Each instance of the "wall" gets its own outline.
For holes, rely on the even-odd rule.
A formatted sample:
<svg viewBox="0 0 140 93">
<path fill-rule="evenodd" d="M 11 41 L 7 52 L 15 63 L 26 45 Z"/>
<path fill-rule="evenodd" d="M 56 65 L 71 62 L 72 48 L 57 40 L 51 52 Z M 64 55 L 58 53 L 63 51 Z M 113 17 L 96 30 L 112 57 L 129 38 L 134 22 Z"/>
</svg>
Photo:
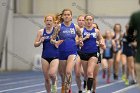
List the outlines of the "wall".
<svg viewBox="0 0 140 93">
<path fill-rule="evenodd" d="M 4 43 L 6 32 L 6 30 L 7 26 L 6 28 L 7 22 L 8 13 L 8 9 L 7 6 L 11 3 L 9 1 L 1 0 L 0 3 L 0 68 L 2 64 L 1 65 L 2 56 L 4 47 Z"/>
<path fill-rule="evenodd" d="M 101 16 L 109 16 L 107 15 L 112 16 L 130 16 L 132 12 L 133 12 L 139 9 L 139 7 L 138 0 L 89 0 L 89 4 L 88 2 L 89 5 L 88 10 L 96 15 Z"/>
<path fill-rule="evenodd" d="M 138 1 L 140 0 L 17 0 L 17 11 L 21 13 L 30 14 L 32 12 L 36 15 L 45 15 L 49 13 L 50 14 L 60 13 L 64 8 L 68 8 L 72 9 L 74 16 L 76 15 L 76 16 L 80 14 L 84 14 L 86 9 L 87 11 L 88 9 L 88 14 L 89 12 L 97 16 L 126 16 L 130 16 L 131 13 L 139 9 L 139 6 Z M 87 2 L 87 7 L 86 5 Z M 75 7 L 76 6 L 78 7 Z"/>
</svg>

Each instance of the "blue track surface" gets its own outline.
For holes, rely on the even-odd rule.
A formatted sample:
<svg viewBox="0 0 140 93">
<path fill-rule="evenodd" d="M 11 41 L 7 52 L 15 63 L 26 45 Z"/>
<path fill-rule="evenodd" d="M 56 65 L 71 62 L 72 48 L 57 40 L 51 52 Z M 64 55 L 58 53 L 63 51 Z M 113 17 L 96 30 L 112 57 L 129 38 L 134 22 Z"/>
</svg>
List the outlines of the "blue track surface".
<svg viewBox="0 0 140 93">
<path fill-rule="evenodd" d="M 44 79 L 43 75 L 41 71 L 26 71 L 24 72 L 0 72 L 0 93 L 47 93 L 45 92 L 44 83 Z M 101 76 L 101 71 L 98 75 L 98 85 L 96 91 L 96 93 L 140 93 L 140 89 L 138 88 L 138 84 L 137 84 L 130 86 L 125 86 L 125 85 L 120 79 L 116 81 L 115 82 L 112 78 L 110 84 L 107 84 L 106 85 L 105 80 L 103 80 Z M 73 93 L 77 93 L 78 89 L 74 78 L 74 74 L 73 76 L 72 89 Z M 58 79 L 58 93 L 60 93 L 61 86 L 61 82 L 59 78 Z"/>
</svg>

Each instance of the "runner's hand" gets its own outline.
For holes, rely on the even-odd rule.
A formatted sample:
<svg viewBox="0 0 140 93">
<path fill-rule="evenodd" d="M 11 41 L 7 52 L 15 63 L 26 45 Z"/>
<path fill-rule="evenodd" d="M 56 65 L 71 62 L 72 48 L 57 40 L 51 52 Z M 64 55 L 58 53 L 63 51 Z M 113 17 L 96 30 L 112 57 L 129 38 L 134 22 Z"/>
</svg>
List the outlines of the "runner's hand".
<svg viewBox="0 0 140 93">
<path fill-rule="evenodd" d="M 60 40 L 56 41 L 54 45 L 55 45 L 56 48 L 60 47 L 58 46 L 65 40 Z"/>
</svg>

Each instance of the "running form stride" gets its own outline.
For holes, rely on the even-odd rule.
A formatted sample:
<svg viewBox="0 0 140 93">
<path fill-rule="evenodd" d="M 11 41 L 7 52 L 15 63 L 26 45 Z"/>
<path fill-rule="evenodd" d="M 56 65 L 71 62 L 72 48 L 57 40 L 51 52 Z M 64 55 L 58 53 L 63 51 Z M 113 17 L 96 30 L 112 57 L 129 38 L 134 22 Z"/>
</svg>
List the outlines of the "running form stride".
<svg viewBox="0 0 140 93">
<path fill-rule="evenodd" d="M 44 20 L 46 27 L 44 29 L 40 29 L 37 34 L 37 36 L 35 40 L 34 45 L 35 47 L 39 47 L 42 43 L 43 44 L 42 57 L 41 61 L 42 65 L 42 69 L 44 74 L 45 82 L 45 87 L 47 91 L 47 93 L 55 93 L 57 92 L 57 88 L 56 84 L 57 86 L 56 82 L 57 78 L 56 75 L 57 77 L 57 72 L 59 63 L 58 56 L 58 48 L 57 48 L 52 44 L 50 42 L 50 38 L 54 31 L 54 17 L 50 15 L 49 15 L 45 17 Z M 52 82 L 52 87 L 51 85 L 50 78 Z"/>
<path fill-rule="evenodd" d="M 64 83 L 65 87 L 64 86 L 65 93 L 71 93 L 71 87 L 72 75 L 71 77 L 72 71 L 76 61 L 77 52 L 76 39 L 75 41 L 76 35 L 77 34 L 79 38 L 79 41 L 78 42 L 82 44 L 82 35 L 79 27 L 71 22 L 72 20 L 72 11 L 69 9 L 64 9 L 62 12 L 61 17 L 62 23 L 56 27 L 55 31 L 51 39 L 51 43 L 52 43 L 59 47 L 59 55 L 60 65 L 62 70 L 61 71 L 61 73 L 63 76 L 62 86 Z M 60 40 L 58 41 L 56 41 L 56 39 L 58 36 Z M 65 79 L 65 83 L 64 81 Z M 62 67 L 63 65 L 63 68 Z"/>
<path fill-rule="evenodd" d="M 82 35 L 83 35 L 83 47 L 82 45 L 81 50 L 82 54 L 81 55 L 82 63 L 85 75 L 86 75 L 87 79 L 87 89 L 86 93 L 91 93 L 92 86 L 94 81 L 95 77 L 93 77 L 94 75 L 95 69 L 98 59 L 99 56 L 98 49 L 96 41 L 98 40 L 99 42 L 99 46 L 104 49 L 105 49 L 104 39 L 103 38 L 98 29 L 94 29 L 93 24 L 93 18 L 94 20 L 93 16 L 89 15 L 87 15 L 84 17 L 85 21 L 85 27 L 84 27 Z M 95 92 L 96 91 L 92 92 L 95 93 Z"/>
</svg>

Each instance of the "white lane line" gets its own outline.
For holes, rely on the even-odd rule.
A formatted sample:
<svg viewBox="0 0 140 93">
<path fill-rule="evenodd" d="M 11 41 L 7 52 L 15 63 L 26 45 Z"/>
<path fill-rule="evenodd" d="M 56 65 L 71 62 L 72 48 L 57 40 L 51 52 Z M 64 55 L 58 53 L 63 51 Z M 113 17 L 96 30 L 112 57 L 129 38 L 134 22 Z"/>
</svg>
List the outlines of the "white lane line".
<svg viewBox="0 0 140 93">
<path fill-rule="evenodd" d="M 4 90 L 0 90 L 0 93 L 1 93 L 9 91 L 22 89 L 33 87 L 38 86 L 44 85 L 44 83 L 40 83 L 42 84 L 36 84 L 34 85 L 21 87 L 8 89 Z"/>
<path fill-rule="evenodd" d="M 33 87 L 43 85 L 45 84 L 43 83 L 39 84 L 36 84 L 34 85 L 21 87 L 8 89 L 4 90 L 1 90 L 0 93 L 10 91 L 22 89 Z M 122 82 L 121 80 L 110 84 L 103 85 L 96 88 L 98 89 L 109 86 Z M 45 89 L 44 91 L 36 92 L 37 93 L 43 93 L 47 91 Z M 78 84 L 73 84 L 71 85 L 72 87 L 77 85 Z M 60 87 L 57 88 L 58 90 L 62 88 Z"/>
<path fill-rule="evenodd" d="M 120 83 L 124 81 L 120 80 L 119 81 L 108 84 L 102 85 L 103 86 L 98 86 L 97 89 L 103 88 L 106 87 L 117 84 L 118 83 Z"/>
<path fill-rule="evenodd" d="M 40 78 L 35 76 L 29 76 L 31 77 L 27 76 L 25 77 L 19 77 L 11 78 L 1 79 L 0 77 L 0 81 L 6 81 L 11 80 L 15 80 L 15 78 L 18 79 L 28 79 L 32 78 L 30 79 L 35 78 Z"/>
<path fill-rule="evenodd" d="M 33 79 L 25 80 L 17 81 L 8 83 L 0 84 L 0 86 L 3 86 L 16 84 L 23 83 L 27 83 L 32 82 L 38 80 L 42 80 L 43 82 L 43 80 L 39 78 L 40 79 L 36 78 L 38 79 Z"/>
<path fill-rule="evenodd" d="M 124 93 L 126 91 L 135 87 L 138 87 L 140 85 L 136 84 L 134 85 L 132 85 L 127 87 L 114 92 L 111 93 Z"/>
<path fill-rule="evenodd" d="M 97 87 L 96 89 L 98 89 L 106 87 L 119 83 L 123 82 L 124 81 L 120 80 L 119 81 L 108 84 L 102 85 Z M 47 90 L 42 90 L 44 91 L 36 92 L 37 93 L 45 93 L 46 91 Z M 72 86 L 77 86 L 77 84 L 73 84 L 70 86 L 74 87 Z M 61 89 L 61 87 L 56 88 L 59 89 Z M 84 90 L 83 92 L 85 92 Z"/>
</svg>

